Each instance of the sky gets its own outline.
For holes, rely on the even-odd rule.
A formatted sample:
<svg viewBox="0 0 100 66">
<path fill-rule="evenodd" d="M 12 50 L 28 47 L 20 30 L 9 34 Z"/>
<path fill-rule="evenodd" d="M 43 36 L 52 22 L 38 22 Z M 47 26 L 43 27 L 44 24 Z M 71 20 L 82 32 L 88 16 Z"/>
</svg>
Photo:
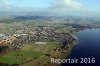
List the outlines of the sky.
<svg viewBox="0 0 100 66">
<path fill-rule="evenodd" d="M 39 12 L 39 14 L 43 13 L 41 14 L 52 15 L 70 15 L 85 16 L 99 16 L 100 14 L 100 0 L 0 0 L 0 11 L 20 11 L 18 12 L 22 11 L 26 11 L 26 12 L 30 11 L 34 13 L 37 12 Z"/>
</svg>

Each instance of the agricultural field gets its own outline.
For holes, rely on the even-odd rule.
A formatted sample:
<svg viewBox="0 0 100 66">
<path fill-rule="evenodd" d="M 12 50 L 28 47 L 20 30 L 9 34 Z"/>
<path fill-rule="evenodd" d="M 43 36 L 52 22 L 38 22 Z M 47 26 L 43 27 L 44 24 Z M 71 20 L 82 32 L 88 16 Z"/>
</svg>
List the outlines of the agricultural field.
<svg viewBox="0 0 100 66">
<path fill-rule="evenodd" d="M 36 60 L 39 61 L 39 59 L 43 60 L 40 58 L 46 58 L 45 54 L 51 54 L 52 56 L 51 52 L 52 54 L 54 50 L 57 46 L 59 46 L 58 42 L 47 42 L 47 44 L 41 45 L 39 45 L 32 43 L 25 44 L 20 50 L 17 50 L 8 52 L 4 55 L 0 57 L 0 62 L 3 63 L 7 63 L 11 65 L 14 64 L 25 64 L 26 66 L 25 62 L 26 63 L 31 60 L 32 61 Z M 46 60 L 48 60 L 47 58 Z"/>
</svg>

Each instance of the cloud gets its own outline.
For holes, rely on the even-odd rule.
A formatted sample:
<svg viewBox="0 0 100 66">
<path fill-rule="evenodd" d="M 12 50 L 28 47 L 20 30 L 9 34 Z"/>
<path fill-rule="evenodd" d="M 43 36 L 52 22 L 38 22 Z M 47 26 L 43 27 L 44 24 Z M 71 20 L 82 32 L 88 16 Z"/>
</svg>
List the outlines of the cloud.
<svg viewBox="0 0 100 66">
<path fill-rule="evenodd" d="M 10 2 L 10 0 L 0 0 L 0 7 L 6 8 L 10 8 L 12 5 Z"/>
<path fill-rule="evenodd" d="M 78 2 L 77 2 L 74 0 L 54 0 L 53 4 L 52 4 L 51 8 L 62 9 L 78 9 L 82 7 L 82 4 Z"/>
</svg>

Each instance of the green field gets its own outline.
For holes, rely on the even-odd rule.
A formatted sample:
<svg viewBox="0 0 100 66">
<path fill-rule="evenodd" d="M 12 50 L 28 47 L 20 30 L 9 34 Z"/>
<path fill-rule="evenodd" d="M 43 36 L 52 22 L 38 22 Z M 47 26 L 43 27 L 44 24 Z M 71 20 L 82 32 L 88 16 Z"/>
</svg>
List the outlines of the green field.
<svg viewBox="0 0 100 66">
<path fill-rule="evenodd" d="M 36 45 L 33 43 L 24 44 L 26 45 L 24 46 L 19 50 L 11 51 L 4 55 L 0 57 L 0 62 L 2 63 L 15 64 L 23 64 L 26 60 L 32 58 L 30 59 L 35 58 L 37 58 L 35 57 L 39 58 L 45 55 L 43 54 L 45 53 L 49 53 L 50 52 L 58 45 L 57 42 L 47 42 L 47 44 L 45 45 Z M 19 58 L 16 58 L 16 54 L 17 56 L 18 54 L 23 55 Z M 38 49 L 38 50 L 37 51 L 37 49 Z"/>
<path fill-rule="evenodd" d="M 2 63 L 15 64 L 19 64 L 24 63 L 24 59 L 31 58 L 38 57 L 42 55 L 42 53 L 40 52 L 31 51 L 30 49 L 30 51 L 26 50 L 28 51 L 22 50 L 24 51 L 20 50 L 18 51 L 14 51 L 10 52 L 5 55 L 1 57 L 0 58 L 0 62 Z M 22 57 L 17 59 L 15 55 L 18 55 L 16 54 L 21 54 L 22 56 Z"/>
</svg>

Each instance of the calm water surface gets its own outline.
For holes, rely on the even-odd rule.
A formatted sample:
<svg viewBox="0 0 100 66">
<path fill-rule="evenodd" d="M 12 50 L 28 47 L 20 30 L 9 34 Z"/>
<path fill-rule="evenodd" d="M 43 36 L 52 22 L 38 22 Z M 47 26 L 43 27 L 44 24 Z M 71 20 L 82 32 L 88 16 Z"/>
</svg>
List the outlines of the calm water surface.
<svg viewBox="0 0 100 66">
<path fill-rule="evenodd" d="M 100 29 L 87 29 L 82 31 L 77 33 L 76 35 L 78 38 L 78 44 L 73 47 L 75 48 L 73 48 L 71 53 L 69 57 L 67 58 L 95 58 L 96 62 L 97 63 L 95 64 L 100 64 Z M 64 66 L 68 64 L 63 64 Z M 93 64 L 92 63 L 92 65 L 93 65 Z M 100 65 L 99 65 L 99 66 L 100 66 Z"/>
</svg>

